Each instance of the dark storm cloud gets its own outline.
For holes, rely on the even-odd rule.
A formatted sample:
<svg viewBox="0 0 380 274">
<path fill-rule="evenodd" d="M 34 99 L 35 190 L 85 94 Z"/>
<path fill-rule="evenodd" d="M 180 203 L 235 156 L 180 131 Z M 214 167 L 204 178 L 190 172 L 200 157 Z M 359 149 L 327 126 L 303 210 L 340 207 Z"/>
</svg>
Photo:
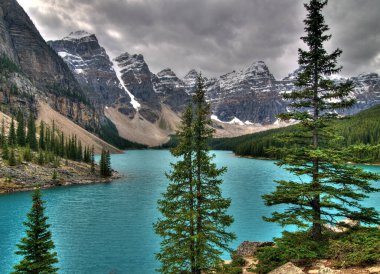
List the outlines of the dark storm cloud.
<svg viewBox="0 0 380 274">
<path fill-rule="evenodd" d="M 283 77 L 297 67 L 297 48 L 303 45 L 298 38 L 303 35 L 303 20 L 305 13 L 301 0 L 154 0 L 33 0 L 19 0 L 28 2 L 26 9 L 46 39 L 59 39 L 72 31 L 83 29 L 96 34 L 100 42 L 113 58 L 126 51 L 130 53 L 142 53 L 154 73 L 168 66 L 181 76 L 192 68 L 200 69 L 207 75 L 219 75 L 245 66 L 257 60 L 264 60 L 277 78 Z M 352 75 L 365 71 L 379 71 L 380 59 L 380 48 L 378 15 L 380 11 L 380 0 L 331 0 L 325 12 L 327 22 L 330 26 L 333 38 L 327 47 L 331 48 L 340 47 L 344 52 L 340 62 L 344 67 L 343 74 Z"/>
</svg>

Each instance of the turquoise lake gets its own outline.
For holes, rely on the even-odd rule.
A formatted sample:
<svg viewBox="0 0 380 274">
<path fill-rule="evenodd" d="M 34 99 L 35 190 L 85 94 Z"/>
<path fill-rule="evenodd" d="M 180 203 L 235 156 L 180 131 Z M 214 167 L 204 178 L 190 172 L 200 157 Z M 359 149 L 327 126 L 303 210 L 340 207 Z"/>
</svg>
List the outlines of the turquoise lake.
<svg viewBox="0 0 380 274">
<path fill-rule="evenodd" d="M 174 160 L 168 151 L 156 150 L 142 150 L 140 151 L 128 151 L 124 154 L 112 155 L 112 167 L 126 176 L 112 183 L 64 187 L 43 191 L 43 197 L 46 202 L 47 212 L 58 254 L 60 273 L 71 274 L 77 273 L 90 274 L 124 273 L 129 274 L 154 273 L 159 264 L 153 255 L 159 250 L 160 239 L 154 234 L 152 223 L 156 221 L 158 214 L 156 202 L 165 190 L 168 183 L 164 173 L 170 170 L 170 162 Z M 261 216 L 270 214 L 273 209 L 264 206 L 261 196 L 274 190 L 276 179 L 289 178 L 289 174 L 270 161 L 240 158 L 227 151 L 215 151 L 216 156 L 215 161 L 218 166 L 227 166 L 229 171 L 224 175 L 223 194 L 233 200 L 229 211 L 236 219 L 230 230 L 236 233 L 239 238 L 230 245 L 235 249 L 243 240 L 258 241 L 268 241 L 281 234 L 282 228 L 275 224 L 263 222 Z M 16 245 L 24 234 L 23 222 L 31 206 L 30 193 L 17 193 L 0 196 L 0 273 L 9 273 L 18 259 L 14 254 Z M 380 192 L 363 202 L 368 206 L 372 206 L 380 211 Z M 366 170 L 380 173 L 380 167 L 365 166 Z M 228 253 L 223 259 L 229 259 Z"/>
</svg>

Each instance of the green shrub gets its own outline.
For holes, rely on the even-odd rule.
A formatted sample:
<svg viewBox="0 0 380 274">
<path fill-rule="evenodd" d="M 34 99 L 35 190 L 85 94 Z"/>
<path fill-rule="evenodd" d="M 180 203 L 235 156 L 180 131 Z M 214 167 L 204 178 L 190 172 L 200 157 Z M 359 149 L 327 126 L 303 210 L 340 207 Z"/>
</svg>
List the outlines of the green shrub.
<svg viewBox="0 0 380 274">
<path fill-rule="evenodd" d="M 269 272 L 282 265 L 286 263 L 287 261 L 286 259 L 282 257 L 282 250 L 276 247 L 262 247 L 257 249 L 256 256 L 259 261 L 259 262 L 253 270 L 252 268 L 253 271 L 260 274 Z"/>
<path fill-rule="evenodd" d="M 231 265 L 224 265 L 222 266 L 217 268 L 214 273 L 223 274 L 241 274 L 242 272 L 242 267 L 235 267 Z"/>
<path fill-rule="evenodd" d="M 355 230 L 348 232 L 338 239 L 330 241 L 329 254 L 334 261 L 336 266 L 341 267 L 365 266 L 377 263 L 380 259 L 380 230 L 376 228 L 366 228 L 368 229 Z"/>
<path fill-rule="evenodd" d="M 275 238 L 275 247 L 266 247 L 258 248 L 257 252 L 257 256 L 259 263 L 254 270 L 259 273 L 267 273 L 276 268 L 290 261 L 300 265 L 310 265 L 313 260 L 326 258 L 328 251 L 328 241 L 324 240 L 319 242 L 312 240 L 307 232 L 298 232 L 292 233 L 284 231 L 282 238 Z"/>
<path fill-rule="evenodd" d="M 231 255 L 232 263 L 231 261 L 231 266 L 236 267 L 242 267 L 246 265 L 247 263 L 245 259 L 237 254 L 236 252 L 232 252 Z"/>
</svg>

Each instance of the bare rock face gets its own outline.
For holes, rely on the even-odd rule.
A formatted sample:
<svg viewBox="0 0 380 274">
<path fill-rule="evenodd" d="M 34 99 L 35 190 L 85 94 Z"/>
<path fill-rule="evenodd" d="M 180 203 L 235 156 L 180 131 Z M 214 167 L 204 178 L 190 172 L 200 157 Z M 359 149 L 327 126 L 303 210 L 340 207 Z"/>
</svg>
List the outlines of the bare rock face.
<svg viewBox="0 0 380 274">
<path fill-rule="evenodd" d="M 114 104 L 119 99 L 123 100 L 122 107 L 127 110 L 133 112 L 130 103 L 130 99 L 123 89 L 115 72 L 111 61 L 104 48 L 100 46 L 98 41 L 95 35 L 82 31 L 71 32 L 67 37 L 60 40 L 50 41 L 48 43 L 66 63 L 69 67 L 82 87 L 86 92 L 87 98 L 97 107 L 102 108 L 105 106 Z M 121 99 L 126 96 L 126 100 Z"/>
<path fill-rule="evenodd" d="M 191 102 L 191 96 L 186 92 L 183 81 L 179 79 L 176 75 L 171 69 L 168 68 L 161 71 L 153 76 L 153 83 L 154 89 L 160 98 L 161 102 L 169 106 L 176 112 L 182 112 L 187 105 Z"/>
<path fill-rule="evenodd" d="M 376 73 L 364 73 L 348 78 L 337 76 L 336 75 L 327 77 L 332 80 L 338 84 L 348 81 L 352 81 L 354 88 L 349 96 L 357 100 L 357 103 L 353 106 L 347 109 L 337 110 L 337 113 L 343 115 L 351 115 L 376 105 L 380 103 L 380 76 Z M 298 88 L 294 84 L 297 75 L 302 71 L 302 68 L 298 68 L 298 69 L 291 73 L 286 77 L 280 81 L 277 82 L 278 89 L 281 93 L 284 92 L 289 92 Z"/>
<path fill-rule="evenodd" d="M 79 98 L 84 95 L 82 90 L 67 66 L 59 56 L 46 43 L 28 16 L 15 0 L 3 0 L 0 4 L 2 17 L 0 20 L 2 25 L 1 30 L 3 39 L 5 43 L 3 46 L 4 52 L 18 64 L 22 70 L 32 81 L 34 85 L 43 91 L 61 93 L 68 95 L 70 94 Z"/>
<path fill-rule="evenodd" d="M 246 68 L 236 71 L 231 72 L 216 78 L 206 79 L 206 83 L 207 91 L 206 96 L 211 105 L 211 109 L 214 115 L 220 120 L 224 122 L 228 122 L 237 119 L 243 122 L 266 124 L 273 124 L 276 120 L 276 115 L 286 111 L 286 104 L 283 100 L 277 86 L 277 82 L 263 61 L 259 61 L 253 63 Z M 183 78 L 187 92 L 191 94 L 195 89 L 196 79 L 197 75 L 196 71 L 192 70 Z"/>
<path fill-rule="evenodd" d="M 82 126 L 93 128 L 97 126 L 99 116 L 101 112 L 94 112 L 89 104 L 88 99 L 85 93 L 64 61 L 58 55 L 44 40 L 28 16 L 19 4 L 14 0 L 2 0 L 0 3 L 0 53 L 4 55 L 17 65 L 20 71 L 19 76 L 28 78 L 28 81 L 19 82 L 13 83 L 18 87 L 22 86 L 22 91 L 34 89 L 34 93 L 28 95 L 47 101 L 59 111 L 66 116 L 70 117 L 76 122 Z M 64 104 L 58 104 L 62 100 Z M 31 112 L 35 109 L 29 109 Z M 24 84 L 28 82 L 27 86 Z"/>
</svg>

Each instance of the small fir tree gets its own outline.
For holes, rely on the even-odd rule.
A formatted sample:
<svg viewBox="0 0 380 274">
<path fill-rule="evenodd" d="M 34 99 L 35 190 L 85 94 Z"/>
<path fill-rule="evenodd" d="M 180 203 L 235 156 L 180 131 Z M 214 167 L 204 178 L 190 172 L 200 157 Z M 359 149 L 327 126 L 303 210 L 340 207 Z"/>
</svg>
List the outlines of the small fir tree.
<svg viewBox="0 0 380 274">
<path fill-rule="evenodd" d="M 45 161 L 45 157 L 44 152 L 40 149 L 38 154 L 37 163 L 40 165 L 44 165 Z"/>
<path fill-rule="evenodd" d="M 25 126 L 24 117 L 21 112 L 19 112 L 17 118 L 18 125 L 17 128 L 17 144 L 20 146 L 25 147 L 26 143 L 26 135 Z"/>
<path fill-rule="evenodd" d="M 30 148 L 35 151 L 37 151 L 38 147 L 38 145 L 36 135 L 36 129 L 35 122 L 34 118 L 32 114 L 29 115 L 28 123 L 27 140 L 28 143 Z"/>
<path fill-rule="evenodd" d="M 324 48 L 324 43 L 332 37 L 325 32 L 329 29 L 325 22 L 321 11 L 328 2 L 324 0 L 312 0 L 305 6 L 308 13 L 305 22 L 306 36 L 301 38 L 308 46 L 308 50 L 299 49 L 299 64 L 304 70 L 297 76 L 296 85 L 299 89 L 288 94 L 284 94 L 284 98 L 292 101 L 290 112 L 279 116 L 283 119 L 294 119 L 300 122 L 298 129 L 294 134 L 283 136 L 280 140 L 283 144 L 282 148 L 272 149 L 273 154 L 282 156 L 278 163 L 297 176 L 301 180 L 280 180 L 276 189 L 273 193 L 263 196 L 266 205 L 272 206 L 285 204 L 289 206 L 284 211 L 274 212 L 270 218 L 264 218 L 268 221 L 280 223 L 282 225 L 295 225 L 303 229 L 311 229 L 311 238 L 318 241 L 322 239 L 322 226 L 329 224 L 336 225 L 343 217 L 367 223 L 380 224 L 379 216 L 374 208 L 366 208 L 360 202 L 370 193 L 379 190 L 369 181 L 379 179 L 377 175 L 365 172 L 357 167 L 346 165 L 344 155 L 335 145 L 340 138 L 326 128 L 327 122 L 336 117 L 336 110 L 352 106 L 355 102 L 348 96 L 352 88 L 352 82 L 337 84 L 329 79 L 330 75 L 337 73 L 342 69 L 337 66 L 337 59 L 343 52 L 338 48 L 329 55 Z"/>
<path fill-rule="evenodd" d="M 100 165 L 100 175 L 104 177 L 109 177 L 112 175 L 112 171 L 110 159 L 110 155 L 109 151 L 107 151 L 103 149 L 101 154 Z"/>
<path fill-rule="evenodd" d="M 9 166 L 13 166 L 17 165 L 17 162 L 15 153 L 15 149 L 13 148 L 11 148 L 9 153 L 9 157 L 8 162 Z"/>
<path fill-rule="evenodd" d="M 1 127 L 0 143 L 1 148 L 2 147 L 3 147 L 5 142 L 7 141 L 5 130 L 5 121 L 3 116 Z"/>
<path fill-rule="evenodd" d="M 46 148 L 45 139 L 45 124 L 42 120 L 40 123 L 39 132 L 39 148 L 43 150 L 47 149 Z"/>
<path fill-rule="evenodd" d="M 95 152 L 94 146 L 92 146 L 91 151 L 90 157 L 91 165 L 91 172 L 94 173 L 95 171 L 95 154 L 94 150 Z"/>
<path fill-rule="evenodd" d="M 10 147 L 14 147 L 17 143 L 17 141 L 15 129 L 14 119 L 12 118 L 9 130 L 8 137 L 8 144 Z"/>
<path fill-rule="evenodd" d="M 45 212 L 44 202 L 41 198 L 41 191 L 35 190 L 32 197 L 33 203 L 31 211 L 27 215 L 28 220 L 24 224 L 26 227 L 26 235 L 17 246 L 19 250 L 15 253 L 23 257 L 18 264 L 14 266 L 14 274 L 25 273 L 48 273 L 50 274 L 57 273 L 58 269 L 55 265 L 58 261 L 57 257 L 57 253 L 52 251 L 55 247 L 51 237 L 50 226 L 47 222 L 48 217 L 45 216 Z"/>
</svg>

